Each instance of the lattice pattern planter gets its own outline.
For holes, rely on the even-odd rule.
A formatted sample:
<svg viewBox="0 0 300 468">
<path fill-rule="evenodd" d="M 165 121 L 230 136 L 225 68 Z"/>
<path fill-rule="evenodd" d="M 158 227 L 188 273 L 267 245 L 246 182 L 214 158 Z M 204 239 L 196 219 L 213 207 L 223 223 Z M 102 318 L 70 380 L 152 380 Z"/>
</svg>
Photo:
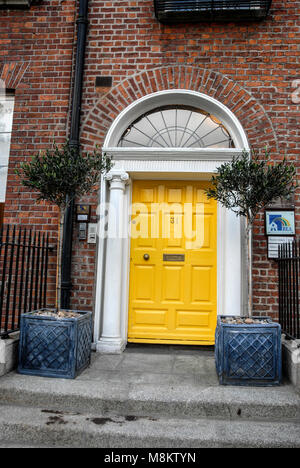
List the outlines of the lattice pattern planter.
<svg viewBox="0 0 300 468">
<path fill-rule="evenodd" d="M 54 317 L 34 315 L 34 312 L 23 314 L 21 320 L 19 358 L 19 363 L 18 372 L 22 374 L 43 376 L 47 377 L 66 378 L 73 379 L 87 367 L 90 363 L 92 335 L 92 316 L 91 312 L 75 311 L 81 315 L 77 318 L 67 318 L 57 319 Z"/>
<path fill-rule="evenodd" d="M 279 385 L 281 380 L 281 328 L 279 324 L 274 322 L 267 317 L 261 317 L 269 323 L 261 324 L 252 324 L 251 325 L 222 323 L 222 318 L 229 318 L 220 316 L 218 320 L 216 332 L 216 340 L 215 349 L 216 367 L 220 384 L 227 385 L 270 386 Z"/>
</svg>

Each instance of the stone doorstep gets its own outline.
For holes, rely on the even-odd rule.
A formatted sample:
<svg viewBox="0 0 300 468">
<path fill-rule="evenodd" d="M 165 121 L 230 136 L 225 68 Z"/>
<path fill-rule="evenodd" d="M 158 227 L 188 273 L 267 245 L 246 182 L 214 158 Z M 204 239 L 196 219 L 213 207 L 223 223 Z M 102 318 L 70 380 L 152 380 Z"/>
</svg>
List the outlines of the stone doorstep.
<svg viewBox="0 0 300 468">
<path fill-rule="evenodd" d="M 162 374 L 156 374 L 156 383 L 142 383 L 137 379 L 127 381 L 122 373 L 123 378 L 115 382 L 107 372 L 99 371 L 99 380 L 71 380 L 24 376 L 13 372 L 0 379 L 0 405 L 13 405 L 85 413 L 98 413 L 104 416 L 113 414 L 123 416 L 131 415 L 141 417 L 149 415 L 154 417 L 177 418 L 239 420 L 285 421 L 289 422 L 296 421 L 300 422 L 300 396 L 296 394 L 293 385 L 284 385 L 274 388 L 214 386 L 199 385 L 186 382 L 182 379 L 180 384 L 160 382 Z"/>
<path fill-rule="evenodd" d="M 300 340 L 286 340 L 283 334 L 282 341 L 282 358 L 283 374 L 293 385 L 296 391 L 300 393 Z M 15 333 L 11 334 L 7 340 L 0 340 L 0 377 L 16 369 L 18 362 L 19 331 Z"/>
<path fill-rule="evenodd" d="M 213 355 L 190 351 L 186 354 L 172 351 L 147 352 L 142 347 L 137 350 L 127 350 L 123 356 L 107 356 L 94 354 L 90 369 L 74 380 L 31 377 L 12 372 L 0 379 L 0 446 L 16 446 L 65 447 L 142 448 L 165 447 L 169 448 L 232 447 L 258 447 L 271 448 L 300 447 L 300 396 L 296 394 L 292 385 L 269 388 L 228 387 L 205 382 L 206 372 L 215 372 Z M 205 377 L 198 382 L 186 380 L 186 374 L 173 374 L 182 370 L 183 365 L 188 366 L 186 372 L 198 372 Z M 154 379 L 150 381 L 140 377 L 149 377 L 149 371 Z M 201 359 L 203 366 L 192 367 Z M 169 381 L 163 378 L 171 375 L 173 379 Z M 136 374 L 138 362 L 140 372 Z"/>
<path fill-rule="evenodd" d="M 0 338 L 0 377 L 10 372 L 17 367 L 18 357 L 19 331 L 10 335 L 8 339 L 2 340 Z"/>
<path fill-rule="evenodd" d="M 282 341 L 282 359 L 283 371 L 285 375 L 294 386 L 296 391 L 300 392 L 300 340 L 287 340 L 283 338 Z"/>
</svg>

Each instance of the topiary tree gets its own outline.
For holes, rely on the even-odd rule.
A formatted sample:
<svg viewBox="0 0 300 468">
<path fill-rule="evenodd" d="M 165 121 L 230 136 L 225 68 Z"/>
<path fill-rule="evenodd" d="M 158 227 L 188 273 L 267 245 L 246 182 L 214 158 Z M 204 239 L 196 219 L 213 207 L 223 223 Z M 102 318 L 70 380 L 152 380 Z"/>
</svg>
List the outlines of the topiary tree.
<svg viewBox="0 0 300 468">
<path fill-rule="evenodd" d="M 67 140 L 61 147 L 54 143 L 53 147 L 44 151 L 34 155 L 30 162 L 21 163 L 20 168 L 16 170 L 24 186 L 36 192 L 38 201 L 44 200 L 55 204 L 59 209 L 59 219 L 57 277 L 57 290 L 56 305 L 57 311 L 60 307 L 61 279 L 62 243 L 62 237 L 64 218 L 66 209 L 76 197 L 81 197 L 90 191 L 100 181 L 100 174 L 109 171 L 112 166 L 111 159 L 97 150 L 91 153 L 83 153 L 79 148 L 70 146 Z"/>
<path fill-rule="evenodd" d="M 266 149 L 264 158 L 259 159 L 258 153 L 252 150 L 249 154 L 245 149 L 240 157 L 234 157 L 232 161 L 221 165 L 217 171 L 217 175 L 212 177 L 212 187 L 206 191 L 208 198 L 212 198 L 218 201 L 225 207 L 235 212 L 237 216 L 243 216 L 246 220 L 246 242 L 248 249 L 248 267 L 247 271 L 248 283 L 248 316 L 252 315 L 252 279 L 251 256 L 251 243 L 253 227 L 256 217 L 261 210 L 272 203 L 278 198 L 290 198 L 297 186 L 294 180 L 296 173 L 296 168 L 285 159 L 278 163 L 272 163 L 270 159 L 270 154 Z"/>
</svg>

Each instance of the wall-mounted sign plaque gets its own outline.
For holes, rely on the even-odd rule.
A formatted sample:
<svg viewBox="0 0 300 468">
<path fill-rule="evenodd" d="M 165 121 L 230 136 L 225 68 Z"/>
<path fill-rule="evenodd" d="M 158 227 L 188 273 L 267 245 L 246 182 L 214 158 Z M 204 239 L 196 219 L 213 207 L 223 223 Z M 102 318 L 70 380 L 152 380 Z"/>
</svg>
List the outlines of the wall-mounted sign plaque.
<svg viewBox="0 0 300 468">
<path fill-rule="evenodd" d="M 279 258 L 278 251 L 279 246 L 283 244 L 289 243 L 293 243 L 294 237 L 285 237 L 273 236 L 269 236 L 268 239 L 268 258 L 271 259 L 275 259 Z"/>
<path fill-rule="evenodd" d="M 83 223 L 84 222 L 88 223 L 90 220 L 90 215 L 91 207 L 88 205 L 78 204 L 80 205 L 76 205 L 76 221 L 79 222 Z"/>
<path fill-rule="evenodd" d="M 266 220 L 266 236 L 291 236 L 295 235 L 295 214 L 294 210 L 289 210 L 279 209 L 277 210 L 266 210 L 265 214 Z"/>
</svg>

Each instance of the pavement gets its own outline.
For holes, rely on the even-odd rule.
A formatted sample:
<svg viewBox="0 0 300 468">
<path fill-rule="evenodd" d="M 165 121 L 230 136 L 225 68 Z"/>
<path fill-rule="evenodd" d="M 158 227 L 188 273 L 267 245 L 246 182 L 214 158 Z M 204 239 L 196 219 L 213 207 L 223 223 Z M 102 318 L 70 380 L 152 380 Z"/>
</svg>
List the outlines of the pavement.
<svg viewBox="0 0 300 468">
<path fill-rule="evenodd" d="M 78 377 L 77 380 L 93 380 L 104 379 L 108 381 L 125 383 L 134 385 L 137 384 L 149 384 L 154 383 L 180 385 L 183 383 L 193 385 L 210 385 L 218 386 L 218 381 L 216 373 L 213 347 L 202 347 L 155 345 L 141 345 L 129 344 L 124 353 L 117 355 L 103 355 L 93 352 L 91 366 Z"/>
</svg>

